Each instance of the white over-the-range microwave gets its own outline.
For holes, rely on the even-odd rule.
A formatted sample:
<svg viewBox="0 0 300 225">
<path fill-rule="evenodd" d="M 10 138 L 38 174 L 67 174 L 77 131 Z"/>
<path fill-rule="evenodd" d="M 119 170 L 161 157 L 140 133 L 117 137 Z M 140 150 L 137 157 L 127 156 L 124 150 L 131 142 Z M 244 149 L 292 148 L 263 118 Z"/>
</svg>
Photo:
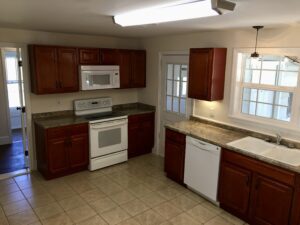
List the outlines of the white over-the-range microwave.
<svg viewBox="0 0 300 225">
<path fill-rule="evenodd" d="M 89 65 L 87 66 L 80 66 L 80 89 L 83 90 L 91 90 L 104 89 L 119 88 L 120 86 L 120 71 L 119 66 L 115 65 Z"/>
</svg>

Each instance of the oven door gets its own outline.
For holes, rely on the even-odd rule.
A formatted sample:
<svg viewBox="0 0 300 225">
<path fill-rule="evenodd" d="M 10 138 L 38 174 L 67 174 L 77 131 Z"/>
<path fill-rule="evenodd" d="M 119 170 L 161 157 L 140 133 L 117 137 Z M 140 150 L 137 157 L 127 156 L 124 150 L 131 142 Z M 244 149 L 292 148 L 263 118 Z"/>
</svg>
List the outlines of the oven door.
<svg viewBox="0 0 300 225">
<path fill-rule="evenodd" d="M 128 119 L 122 119 L 118 120 L 98 123 L 90 124 L 90 158 L 94 158 L 117 152 L 124 150 L 127 150 L 128 146 Z"/>
<path fill-rule="evenodd" d="M 88 90 L 103 89 L 114 88 L 114 71 L 82 71 L 81 74 L 81 90 Z"/>
</svg>

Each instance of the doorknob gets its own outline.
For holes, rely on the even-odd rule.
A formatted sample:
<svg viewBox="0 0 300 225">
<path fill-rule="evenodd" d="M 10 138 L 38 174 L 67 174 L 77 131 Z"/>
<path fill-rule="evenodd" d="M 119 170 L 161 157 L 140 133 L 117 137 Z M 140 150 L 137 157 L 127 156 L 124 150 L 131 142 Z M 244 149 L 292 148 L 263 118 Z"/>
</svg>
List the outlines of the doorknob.
<svg viewBox="0 0 300 225">
<path fill-rule="evenodd" d="M 16 107 L 17 110 L 21 110 L 23 114 L 24 113 L 26 112 L 26 108 L 24 107 Z"/>
</svg>

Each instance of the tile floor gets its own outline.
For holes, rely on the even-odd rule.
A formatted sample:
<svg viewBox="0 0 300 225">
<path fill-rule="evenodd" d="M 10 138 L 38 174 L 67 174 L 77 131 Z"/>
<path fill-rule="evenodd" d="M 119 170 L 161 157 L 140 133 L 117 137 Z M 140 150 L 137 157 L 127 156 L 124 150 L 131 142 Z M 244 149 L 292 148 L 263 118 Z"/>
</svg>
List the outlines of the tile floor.
<svg viewBox="0 0 300 225">
<path fill-rule="evenodd" d="M 0 181 L 0 225 L 13 224 L 11 225 L 24 224 L 66 225 L 70 224 L 91 225 L 105 225 L 109 224 L 128 225 L 230 225 L 244 224 L 244 222 L 234 217 L 208 202 L 196 194 L 166 178 L 163 169 L 163 158 L 151 154 L 129 160 L 128 162 L 93 172 L 86 171 L 46 182 L 37 172 L 31 174 Z"/>
</svg>

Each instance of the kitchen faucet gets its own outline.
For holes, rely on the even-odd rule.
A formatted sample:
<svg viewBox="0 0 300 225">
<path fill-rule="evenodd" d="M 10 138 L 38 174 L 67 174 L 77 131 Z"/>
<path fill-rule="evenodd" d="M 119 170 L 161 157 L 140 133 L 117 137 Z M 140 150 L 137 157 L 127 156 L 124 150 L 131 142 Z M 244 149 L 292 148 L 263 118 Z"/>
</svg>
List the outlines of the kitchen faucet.
<svg viewBox="0 0 300 225">
<path fill-rule="evenodd" d="M 280 145 L 282 138 L 280 134 L 278 132 L 276 135 L 276 144 L 279 145 Z"/>
</svg>

